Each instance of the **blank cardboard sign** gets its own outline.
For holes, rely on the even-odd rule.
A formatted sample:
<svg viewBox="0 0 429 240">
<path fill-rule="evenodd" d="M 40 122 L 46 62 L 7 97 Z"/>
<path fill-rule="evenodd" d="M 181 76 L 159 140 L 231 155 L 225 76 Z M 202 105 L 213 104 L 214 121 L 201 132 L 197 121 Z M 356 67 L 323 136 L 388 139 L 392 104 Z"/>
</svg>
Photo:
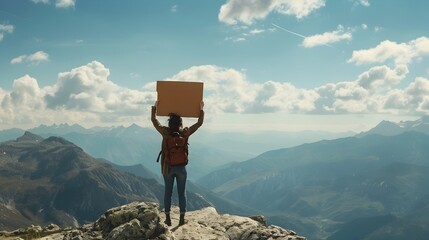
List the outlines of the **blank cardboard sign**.
<svg viewBox="0 0 429 240">
<path fill-rule="evenodd" d="M 193 117 L 198 118 L 200 114 L 201 104 L 203 97 L 203 82 L 190 82 L 168 81 L 157 81 L 157 98 L 158 102 L 157 109 L 157 116 L 167 116 L 171 113 L 175 113 L 180 115 L 182 117 Z"/>
</svg>

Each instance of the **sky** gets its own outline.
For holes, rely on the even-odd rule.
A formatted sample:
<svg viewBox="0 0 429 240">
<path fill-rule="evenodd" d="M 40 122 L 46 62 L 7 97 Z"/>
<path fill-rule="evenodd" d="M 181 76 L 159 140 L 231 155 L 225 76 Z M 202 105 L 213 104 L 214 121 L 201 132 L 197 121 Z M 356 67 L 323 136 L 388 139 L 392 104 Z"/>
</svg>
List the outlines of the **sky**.
<svg viewBox="0 0 429 240">
<path fill-rule="evenodd" d="M 339 132 L 368 130 L 382 120 L 415 120 L 429 112 L 429 17 L 429 2 L 424 0 L 185 0 L 178 1 L 121 0 L 0 0 L 0 129 L 29 128 L 44 124 L 76 123 L 86 127 L 126 125 L 136 123 L 142 126 L 150 126 L 150 106 L 156 102 L 156 81 L 167 80 L 204 82 L 204 99 L 206 116 L 205 127 L 217 131 L 281 130 L 288 131 L 314 130 Z M 186 119 L 185 123 L 192 123 L 196 119 Z"/>
</svg>

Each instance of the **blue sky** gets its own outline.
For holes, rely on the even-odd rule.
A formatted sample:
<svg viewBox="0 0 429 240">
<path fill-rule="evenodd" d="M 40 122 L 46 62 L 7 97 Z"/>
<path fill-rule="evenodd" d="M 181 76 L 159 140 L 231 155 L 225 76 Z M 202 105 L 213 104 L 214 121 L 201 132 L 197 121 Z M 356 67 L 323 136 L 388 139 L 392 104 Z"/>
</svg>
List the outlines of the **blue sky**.
<svg viewBox="0 0 429 240">
<path fill-rule="evenodd" d="M 218 130 L 302 130 L 359 131 L 367 129 L 383 119 L 397 121 L 417 118 L 429 112 L 429 30 L 427 26 L 429 5 L 428 1 L 386 0 L 218 0 L 151 1 L 147 0 L 1 0 L 0 6 L 0 128 L 25 127 L 57 123 L 77 123 L 89 127 L 95 125 L 127 125 L 133 123 L 148 126 L 149 110 L 156 98 L 155 85 L 156 80 L 203 81 L 205 85 L 204 99 L 207 116 L 206 128 Z"/>
</svg>

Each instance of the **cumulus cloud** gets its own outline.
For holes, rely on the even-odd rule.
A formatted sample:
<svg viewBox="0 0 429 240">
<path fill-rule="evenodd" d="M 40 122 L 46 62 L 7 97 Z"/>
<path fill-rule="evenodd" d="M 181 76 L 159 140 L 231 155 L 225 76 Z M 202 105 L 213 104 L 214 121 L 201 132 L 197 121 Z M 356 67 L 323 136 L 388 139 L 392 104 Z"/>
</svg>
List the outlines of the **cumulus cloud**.
<svg viewBox="0 0 429 240">
<path fill-rule="evenodd" d="M 361 50 L 353 51 L 352 57 L 347 61 L 350 63 L 362 64 L 373 63 L 381 63 L 385 62 L 389 60 L 393 60 L 395 64 L 409 64 L 412 60 L 420 58 L 424 56 L 429 55 L 429 39 L 426 37 L 421 37 L 406 43 L 398 43 L 387 40 L 382 42 L 374 48 Z"/>
<path fill-rule="evenodd" d="M 275 112 L 310 112 L 315 110 L 315 101 L 320 97 L 318 93 L 314 90 L 301 89 L 297 88 L 290 83 L 286 82 L 282 83 L 269 81 L 260 86 L 256 87 L 257 91 L 257 95 L 249 106 L 246 112 L 254 113 Z"/>
<path fill-rule="evenodd" d="M 380 66 L 374 67 L 361 74 L 353 81 L 345 82 L 341 82 L 333 84 L 327 84 L 316 89 L 321 98 L 317 100 L 316 105 L 317 105 L 316 112 L 321 113 L 378 113 L 389 112 L 393 105 L 392 102 L 394 95 L 398 93 L 398 84 L 405 79 L 409 71 L 405 65 L 400 65 L 392 69 L 386 66 Z"/>
<path fill-rule="evenodd" d="M 394 89 L 387 93 L 384 107 L 386 110 L 390 110 L 394 112 L 419 113 L 429 114 L 429 80 L 422 77 L 418 77 L 404 89 Z"/>
<path fill-rule="evenodd" d="M 287 81 L 268 81 L 256 83 L 249 81 L 244 71 L 212 65 L 202 65 L 188 68 L 164 80 L 191 81 L 204 82 L 204 98 L 206 110 L 213 115 L 220 113 L 271 113 L 276 112 L 314 114 L 364 113 L 404 113 L 409 114 L 422 113 L 429 114 L 429 80 L 420 76 L 404 88 L 403 84 L 409 71 L 406 65 L 398 65 L 392 68 L 385 66 L 372 67 L 352 80 L 326 84 L 312 89 L 300 88 Z M 142 89 L 136 90 L 122 87 L 109 80 L 110 70 L 100 62 L 95 61 L 59 74 L 55 84 L 41 88 L 35 79 L 27 75 L 14 80 L 11 92 L 0 88 L 0 122 L 17 124 L 22 123 L 53 123 L 74 121 L 81 123 L 89 122 L 94 123 L 111 123 L 141 121 L 143 116 L 148 116 L 150 107 L 156 100 L 156 82 L 147 83 Z"/>
<path fill-rule="evenodd" d="M 20 64 L 26 62 L 37 65 L 38 63 L 49 61 L 49 54 L 46 53 L 42 51 L 39 51 L 29 55 L 23 55 L 13 58 L 10 63 L 13 64 Z"/>
<path fill-rule="evenodd" d="M 305 37 L 302 43 L 304 47 L 309 48 L 316 47 L 314 46 L 327 45 L 344 40 L 351 40 L 352 36 L 351 30 L 347 31 L 346 31 L 342 25 L 338 26 L 337 30 L 330 32 L 326 32 L 322 34 L 312 35 L 314 36 Z"/>
<path fill-rule="evenodd" d="M 236 24 L 240 22 L 248 25 L 252 24 L 255 20 L 266 18 L 271 12 L 276 12 L 282 14 L 295 16 L 298 19 L 308 16 L 312 12 L 324 6 L 325 4 L 325 0 L 303 0 L 299 1 L 293 0 L 228 0 L 221 8 L 218 17 L 220 21 L 229 24 Z"/>
<path fill-rule="evenodd" d="M 129 89 L 119 86 L 108 79 L 110 73 L 109 69 L 99 62 L 95 61 L 85 65 L 59 74 L 57 82 L 53 85 L 40 88 L 37 82 L 37 80 L 27 75 L 15 80 L 11 91 L 9 92 L 0 88 L 0 122 L 4 124 L 53 123 L 74 121 L 82 123 L 87 122 L 93 123 L 130 121 L 135 122 L 149 109 L 149 106 L 155 102 L 156 93 L 152 91 L 141 91 Z"/>
<path fill-rule="evenodd" d="M 195 66 L 182 71 L 166 80 L 191 81 L 204 81 L 204 87 L 205 105 L 212 112 L 251 113 L 256 113 L 277 112 L 281 111 L 288 112 L 306 112 L 314 109 L 314 102 L 318 97 L 317 93 L 313 90 L 300 89 L 287 82 L 282 83 L 270 81 L 260 84 L 249 82 L 243 72 L 238 70 L 211 65 L 203 65 L 201 66 Z M 145 89 L 154 89 L 153 83 L 146 86 Z"/>
<path fill-rule="evenodd" d="M 44 109 L 44 103 L 43 99 L 44 91 L 38 86 L 37 80 L 27 75 L 24 76 L 13 81 L 12 91 L 8 93 L 3 90 L 3 95 L 0 90 L 0 105 L 2 109 L 0 116 L 0 122 L 5 123 L 12 122 L 16 122 L 20 123 L 25 122 L 30 122 L 34 119 L 38 117 L 37 112 Z"/>
<path fill-rule="evenodd" d="M 390 88 L 402 81 L 406 76 L 409 72 L 409 71 L 406 65 L 398 65 L 395 69 L 391 69 L 386 66 L 380 66 L 374 67 L 367 71 L 359 75 L 357 82 L 359 85 L 368 90 L 374 91 L 378 91 L 382 88 Z"/>
<path fill-rule="evenodd" d="M 206 106 L 210 106 L 213 111 L 220 112 L 241 112 L 245 111 L 245 105 L 250 103 L 256 94 L 255 90 L 251 86 L 253 85 L 246 80 L 245 74 L 234 69 L 224 68 L 212 65 L 204 65 L 200 66 L 195 66 L 182 71 L 166 80 L 191 81 L 204 81 L 205 97 Z"/>
<path fill-rule="evenodd" d="M 5 24 L 0 24 L 0 40 L 1 42 L 4 38 L 5 33 L 12 33 L 14 29 L 14 26 L 13 25 Z"/>
<path fill-rule="evenodd" d="M 109 80 L 110 71 L 100 62 L 95 61 L 83 66 L 73 69 L 69 72 L 60 73 L 58 79 L 57 83 L 48 90 L 45 99 L 48 108 L 53 109 L 66 109 L 102 113 L 107 113 L 126 114 L 131 115 L 140 114 L 143 109 L 144 104 L 153 103 L 155 100 L 155 93 L 146 93 L 121 87 Z"/>
</svg>

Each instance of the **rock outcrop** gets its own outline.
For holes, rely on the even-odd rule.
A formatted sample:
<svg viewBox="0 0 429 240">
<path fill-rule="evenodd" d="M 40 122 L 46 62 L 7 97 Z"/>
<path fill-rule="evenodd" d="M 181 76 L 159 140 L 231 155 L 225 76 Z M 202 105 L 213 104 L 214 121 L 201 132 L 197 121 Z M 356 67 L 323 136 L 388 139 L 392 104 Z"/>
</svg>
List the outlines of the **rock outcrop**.
<svg viewBox="0 0 429 240">
<path fill-rule="evenodd" d="M 104 213 L 96 222 L 76 228 L 69 228 L 61 229 L 55 225 L 50 225 L 46 227 L 34 226 L 9 232 L 0 232 L 0 238 L 15 239 L 69 240 L 77 240 L 84 239 L 93 240 L 97 239 L 117 240 L 158 239 L 162 240 L 185 239 L 206 240 L 211 239 L 216 240 L 220 239 L 231 240 L 273 239 L 284 240 L 303 240 L 306 238 L 298 236 L 292 231 L 275 226 L 269 226 L 265 225 L 263 217 L 243 217 L 226 214 L 218 214 L 215 208 L 209 207 L 199 210 L 188 212 L 186 215 L 186 224 L 179 227 L 178 222 L 179 213 L 177 208 L 173 208 L 171 215 L 172 217 L 172 226 L 168 226 L 164 224 L 164 214 L 160 213 L 158 204 L 149 202 L 132 202 L 132 203 L 111 209 Z"/>
</svg>

